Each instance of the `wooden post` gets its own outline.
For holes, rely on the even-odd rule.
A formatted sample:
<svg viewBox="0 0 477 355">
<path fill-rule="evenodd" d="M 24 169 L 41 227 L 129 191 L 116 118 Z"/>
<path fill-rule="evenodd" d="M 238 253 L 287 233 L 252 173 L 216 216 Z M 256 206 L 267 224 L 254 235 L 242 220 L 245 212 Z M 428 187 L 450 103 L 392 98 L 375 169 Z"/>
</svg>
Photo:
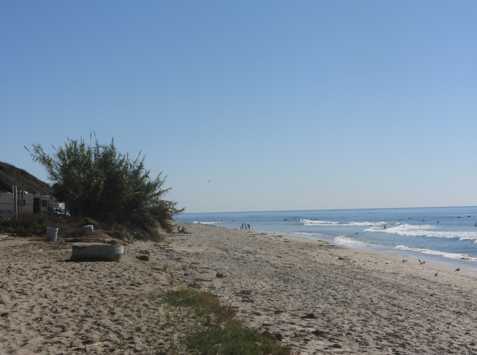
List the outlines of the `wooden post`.
<svg viewBox="0 0 477 355">
<path fill-rule="evenodd" d="M 20 187 L 19 196 L 19 202 L 20 200 L 19 207 L 19 217 L 22 218 L 23 218 L 24 212 L 24 191 L 23 186 Z"/>
<path fill-rule="evenodd" d="M 18 220 L 18 190 L 16 185 L 13 185 L 12 187 L 13 197 L 14 209 L 15 215 L 15 219 Z"/>
</svg>

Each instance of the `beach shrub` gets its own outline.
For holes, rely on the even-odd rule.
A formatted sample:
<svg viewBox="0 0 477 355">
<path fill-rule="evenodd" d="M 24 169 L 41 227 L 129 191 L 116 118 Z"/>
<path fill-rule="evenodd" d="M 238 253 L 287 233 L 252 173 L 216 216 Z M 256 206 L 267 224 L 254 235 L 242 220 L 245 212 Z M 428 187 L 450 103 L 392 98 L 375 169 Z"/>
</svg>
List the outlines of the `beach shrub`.
<svg viewBox="0 0 477 355">
<path fill-rule="evenodd" d="M 269 336 L 259 333 L 255 330 L 246 327 L 237 321 L 231 321 L 223 325 L 215 325 L 207 328 L 206 330 L 195 333 L 189 336 L 186 341 L 188 348 L 200 354 L 207 355 L 240 355 L 244 354 L 251 355 L 286 355 L 290 354 L 290 350 L 280 345 L 277 340 Z"/>
<path fill-rule="evenodd" d="M 191 308 L 199 319 L 201 319 L 203 328 L 193 332 L 186 337 L 185 342 L 189 350 L 193 353 L 208 355 L 240 355 L 244 354 L 251 355 L 290 355 L 290 349 L 280 344 L 278 340 L 269 335 L 260 333 L 256 330 L 248 328 L 235 318 L 235 311 L 230 307 L 221 305 L 217 296 L 205 291 L 202 291 L 190 288 L 186 288 L 168 292 L 164 298 L 164 302 L 176 307 L 186 307 Z"/>
<path fill-rule="evenodd" d="M 80 226 L 87 225 L 92 225 L 96 227 L 98 227 L 99 223 L 97 221 L 90 217 L 83 217 L 80 224 L 82 225 Z"/>
<path fill-rule="evenodd" d="M 13 218 L 3 219 L 0 218 L 0 233 L 12 234 L 20 236 L 41 235 L 46 233 L 47 222 L 47 218 L 42 215 L 27 215 L 17 219 Z"/>
<path fill-rule="evenodd" d="M 185 288 L 179 290 L 168 292 L 163 300 L 169 304 L 178 307 L 191 307 L 199 317 L 210 315 L 214 317 L 217 322 L 223 322 L 232 319 L 236 312 L 230 307 L 222 306 L 216 296 L 208 292 L 196 290 L 191 288 Z"/>
<path fill-rule="evenodd" d="M 89 144 L 82 138 L 78 140 L 68 139 L 61 147 L 56 149 L 53 154 L 47 154 L 41 145 L 33 145 L 30 150 L 33 159 L 45 167 L 53 184 L 52 191 L 57 200 L 65 202 L 67 208 L 72 217 L 87 217 L 105 224 L 120 224 L 139 232 L 134 234 L 157 238 L 159 227 L 169 232 L 173 227 L 173 218 L 175 214 L 181 211 L 173 201 L 165 200 L 164 196 L 170 189 L 164 187 L 165 180 L 161 172 L 156 178 L 152 177 L 150 171 L 145 168 L 144 155 L 140 154 L 133 160 L 128 154 L 120 153 L 112 140 L 110 144 L 100 144 L 96 138 L 91 138 Z"/>
</svg>

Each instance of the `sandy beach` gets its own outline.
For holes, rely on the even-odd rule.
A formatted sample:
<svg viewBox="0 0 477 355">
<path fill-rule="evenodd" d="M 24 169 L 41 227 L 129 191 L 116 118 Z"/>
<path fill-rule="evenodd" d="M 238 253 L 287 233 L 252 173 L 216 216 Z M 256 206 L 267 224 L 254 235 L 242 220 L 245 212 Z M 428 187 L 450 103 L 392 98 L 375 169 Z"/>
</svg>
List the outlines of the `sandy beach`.
<svg viewBox="0 0 477 355">
<path fill-rule="evenodd" d="M 182 337 L 194 328 L 194 323 L 187 311 L 170 309 L 161 298 L 167 291 L 186 286 L 208 290 L 220 297 L 220 301 L 237 309 L 238 316 L 246 325 L 271 334 L 285 344 L 290 345 L 296 354 L 477 354 L 477 274 L 472 270 L 456 270 L 450 266 L 429 261 L 421 265 L 416 258 L 387 255 L 341 248 L 321 242 L 223 229 L 217 226 L 186 225 L 191 234 L 170 236 L 163 242 L 137 242 L 127 246 L 127 255 L 119 262 L 67 262 L 72 246 L 66 243 L 54 245 L 35 238 L 0 237 L 0 268 L 4 271 L 0 281 L 0 354 L 168 354 L 187 353 L 182 343 Z M 142 250 L 149 250 L 151 257 L 149 261 L 137 260 L 136 255 Z"/>
</svg>

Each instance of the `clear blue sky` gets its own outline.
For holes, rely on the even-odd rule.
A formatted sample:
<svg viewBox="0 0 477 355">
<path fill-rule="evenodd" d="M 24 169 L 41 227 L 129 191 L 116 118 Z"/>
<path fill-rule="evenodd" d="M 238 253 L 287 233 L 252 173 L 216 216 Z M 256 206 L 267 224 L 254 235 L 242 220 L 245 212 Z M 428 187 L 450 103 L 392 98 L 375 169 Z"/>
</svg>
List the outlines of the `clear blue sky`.
<svg viewBox="0 0 477 355">
<path fill-rule="evenodd" d="M 170 196 L 191 211 L 251 210 L 458 205 L 477 204 L 477 1 L 168 1 L 103 1 L 2 1 L 0 7 L 0 158 L 45 177 L 41 167 L 32 162 L 23 146 L 28 144 L 59 145 L 68 137 L 88 136 L 92 130 L 105 142 L 113 136 L 121 149 L 132 153 L 145 152 L 152 172 L 164 171 L 173 190 Z"/>
</svg>

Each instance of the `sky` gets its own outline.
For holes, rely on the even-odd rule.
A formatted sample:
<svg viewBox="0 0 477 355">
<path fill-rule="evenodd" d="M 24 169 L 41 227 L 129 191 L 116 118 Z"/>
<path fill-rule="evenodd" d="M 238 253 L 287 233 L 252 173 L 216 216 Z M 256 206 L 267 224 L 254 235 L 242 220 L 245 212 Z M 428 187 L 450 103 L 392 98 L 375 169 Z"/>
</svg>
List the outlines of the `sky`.
<svg viewBox="0 0 477 355">
<path fill-rule="evenodd" d="M 146 154 L 146 164 L 154 174 L 163 171 L 172 190 L 168 197 L 191 212 L 218 211 L 477 205 L 477 20 L 477 1 L 315 1 L 254 0 L 228 1 L 44 1 L 0 1 L 0 160 L 10 162 L 46 179 L 45 170 L 31 159 L 24 146 L 39 143 L 50 151 L 69 138 L 87 137 L 93 131 L 103 143 L 113 138 L 123 152 Z"/>
</svg>

